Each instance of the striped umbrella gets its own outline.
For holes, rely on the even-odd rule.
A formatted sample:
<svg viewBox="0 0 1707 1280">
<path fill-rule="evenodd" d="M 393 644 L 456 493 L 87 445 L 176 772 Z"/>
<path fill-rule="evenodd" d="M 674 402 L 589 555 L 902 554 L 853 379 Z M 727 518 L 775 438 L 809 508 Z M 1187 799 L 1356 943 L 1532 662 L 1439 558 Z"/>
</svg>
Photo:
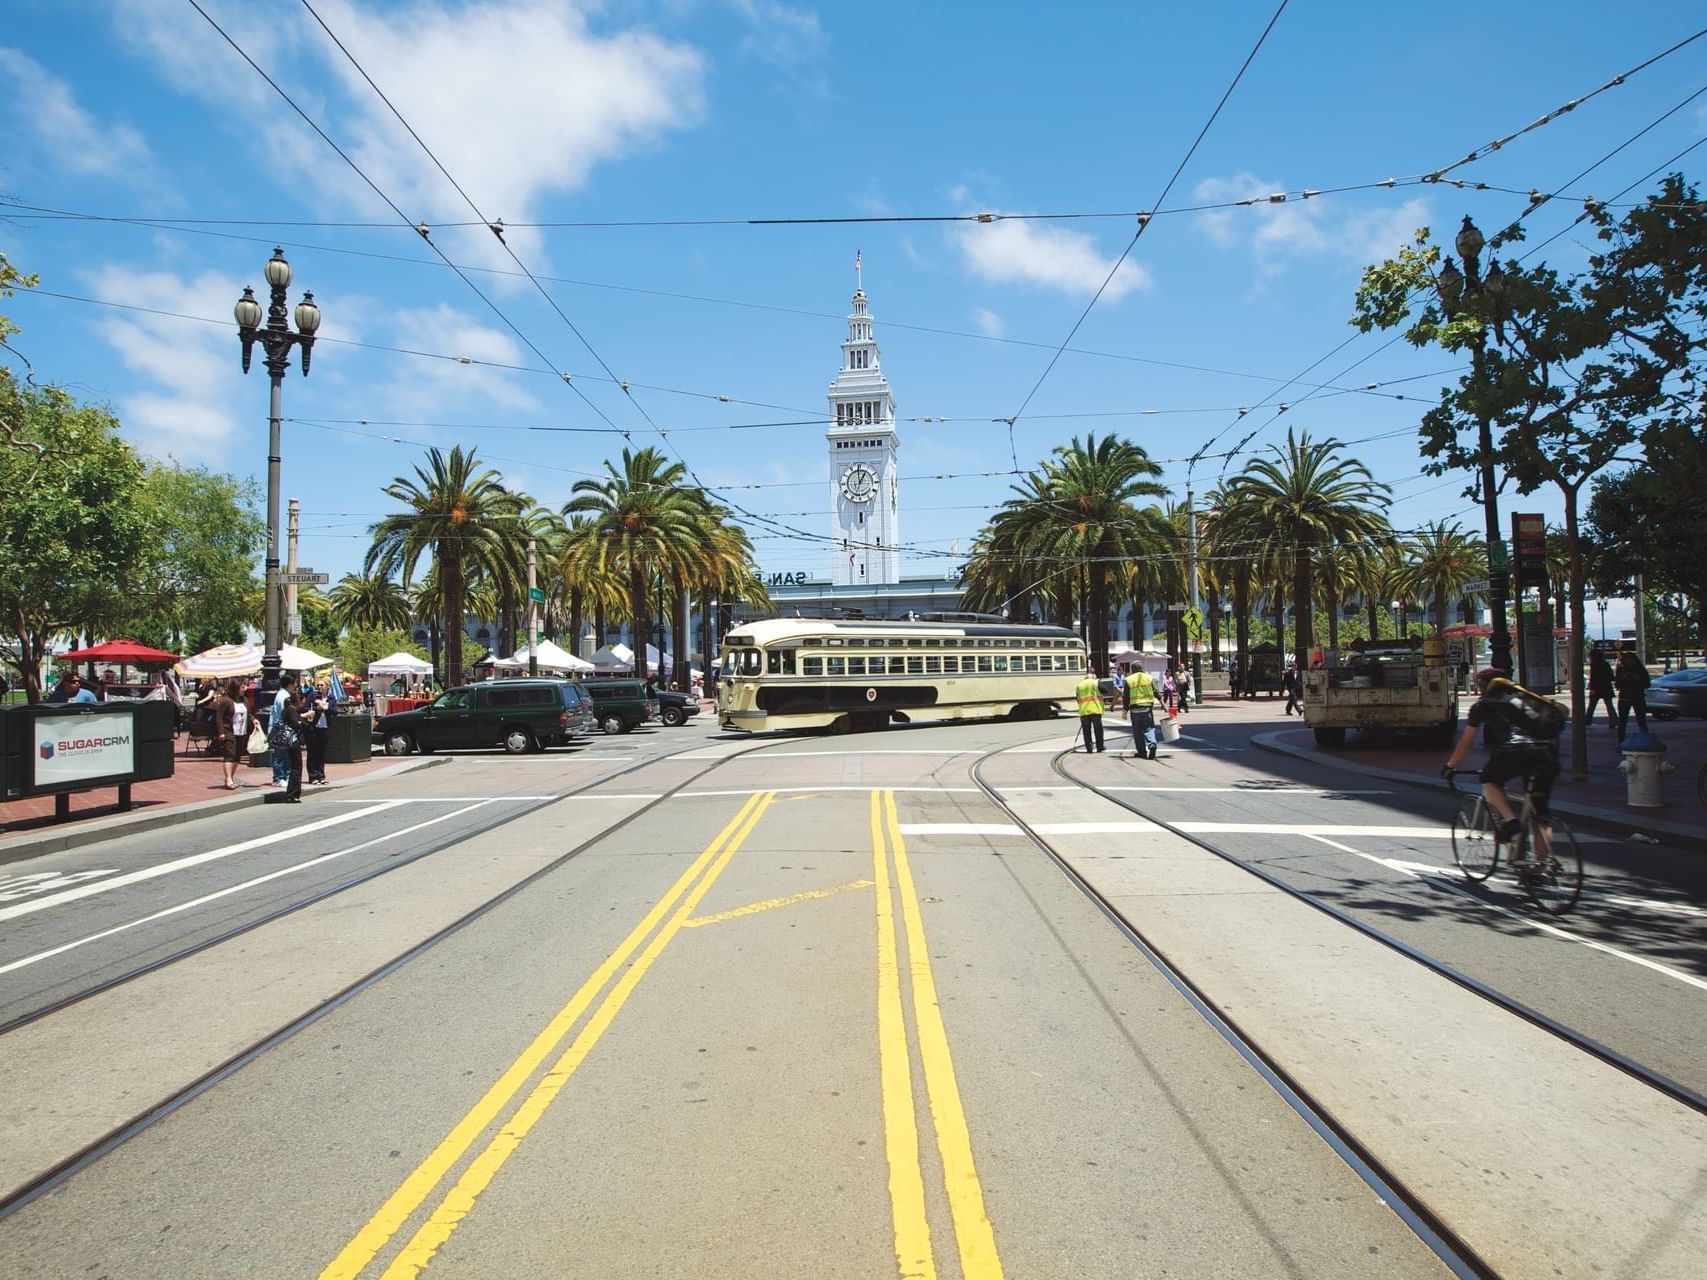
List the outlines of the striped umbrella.
<svg viewBox="0 0 1707 1280">
<path fill-rule="evenodd" d="M 180 675 L 201 679 L 217 679 L 252 674 L 261 670 L 263 652 L 258 646 L 226 644 L 214 647 L 177 663 L 175 669 Z"/>
</svg>

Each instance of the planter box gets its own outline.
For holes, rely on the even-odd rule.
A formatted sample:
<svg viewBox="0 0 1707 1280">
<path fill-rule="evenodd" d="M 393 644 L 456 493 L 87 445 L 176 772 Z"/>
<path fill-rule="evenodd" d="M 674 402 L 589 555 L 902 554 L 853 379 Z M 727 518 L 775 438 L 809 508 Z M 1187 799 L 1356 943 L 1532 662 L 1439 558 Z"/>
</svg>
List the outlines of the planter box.
<svg viewBox="0 0 1707 1280">
<path fill-rule="evenodd" d="M 359 709 L 334 716 L 330 722 L 326 759 L 329 764 L 353 763 L 371 759 L 373 718 L 364 710 Z"/>
</svg>

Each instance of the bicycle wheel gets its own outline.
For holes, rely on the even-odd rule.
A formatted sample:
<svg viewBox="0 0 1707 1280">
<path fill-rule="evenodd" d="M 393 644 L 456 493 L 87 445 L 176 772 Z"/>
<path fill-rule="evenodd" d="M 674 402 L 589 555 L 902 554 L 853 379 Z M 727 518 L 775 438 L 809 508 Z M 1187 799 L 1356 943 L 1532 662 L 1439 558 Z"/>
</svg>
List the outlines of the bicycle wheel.
<svg viewBox="0 0 1707 1280">
<path fill-rule="evenodd" d="M 1580 894 L 1583 876 L 1582 862 L 1574 836 L 1562 820 L 1551 818 L 1552 834 L 1549 853 L 1524 873 L 1524 888 L 1536 905 L 1549 914 L 1562 915 L 1574 906 Z M 1539 847 L 1539 830 L 1533 827 L 1527 834 L 1532 847 Z"/>
<path fill-rule="evenodd" d="M 1451 834 L 1455 862 L 1466 877 L 1473 882 L 1485 881 L 1492 875 L 1498 864 L 1499 848 L 1491 812 L 1485 803 L 1467 798 L 1454 816 Z"/>
</svg>

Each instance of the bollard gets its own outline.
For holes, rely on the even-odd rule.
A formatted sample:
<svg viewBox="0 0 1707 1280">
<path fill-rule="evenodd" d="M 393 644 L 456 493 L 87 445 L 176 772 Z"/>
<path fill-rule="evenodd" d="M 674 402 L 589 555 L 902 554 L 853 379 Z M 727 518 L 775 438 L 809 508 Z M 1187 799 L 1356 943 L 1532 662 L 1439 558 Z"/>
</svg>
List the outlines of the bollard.
<svg viewBox="0 0 1707 1280">
<path fill-rule="evenodd" d="M 1673 766 L 1663 758 L 1667 747 L 1651 733 L 1637 732 L 1628 735 L 1620 745 L 1621 758 L 1618 768 L 1627 778 L 1627 808 L 1664 808 L 1663 775 L 1673 770 Z"/>
</svg>

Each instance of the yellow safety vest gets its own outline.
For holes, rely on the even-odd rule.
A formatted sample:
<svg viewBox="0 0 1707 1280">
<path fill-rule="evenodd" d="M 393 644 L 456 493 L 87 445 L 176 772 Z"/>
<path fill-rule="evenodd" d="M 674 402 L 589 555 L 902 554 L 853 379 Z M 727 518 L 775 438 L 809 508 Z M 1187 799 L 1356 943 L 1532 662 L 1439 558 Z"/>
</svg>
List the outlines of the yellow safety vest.
<svg viewBox="0 0 1707 1280">
<path fill-rule="evenodd" d="M 1157 700 L 1154 683 L 1147 673 L 1139 671 L 1128 677 L 1128 705 L 1134 707 L 1149 707 Z"/>
<path fill-rule="evenodd" d="M 1083 716 L 1103 714 L 1104 708 L 1097 680 L 1094 676 L 1088 676 L 1077 685 L 1075 693 L 1079 714 Z"/>
</svg>

